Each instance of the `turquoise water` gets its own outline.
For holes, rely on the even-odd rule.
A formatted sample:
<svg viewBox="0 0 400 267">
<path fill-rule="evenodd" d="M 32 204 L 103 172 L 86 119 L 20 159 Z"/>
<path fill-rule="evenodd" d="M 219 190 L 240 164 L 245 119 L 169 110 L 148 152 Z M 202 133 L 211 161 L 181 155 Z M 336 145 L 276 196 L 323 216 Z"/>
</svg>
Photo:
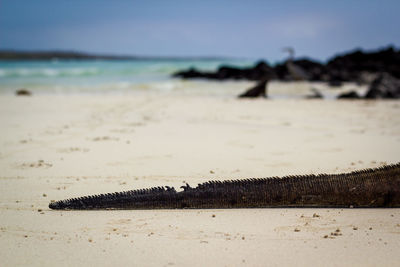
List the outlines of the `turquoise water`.
<svg viewBox="0 0 400 267">
<path fill-rule="evenodd" d="M 163 87 L 168 88 L 171 83 L 177 79 L 171 79 L 171 74 L 179 70 L 186 69 L 190 67 L 194 67 L 198 69 L 210 71 L 215 70 L 221 65 L 248 66 L 252 66 L 255 61 L 231 59 L 233 60 L 119 60 L 89 60 L 85 61 L 79 60 L 24 61 L 0 61 L 0 93 L 13 93 L 16 89 L 25 88 L 40 93 L 40 92 L 49 93 L 55 92 L 59 93 L 96 92 L 128 91 L 135 90 L 139 88 L 152 88 L 153 84 L 161 91 Z"/>
</svg>

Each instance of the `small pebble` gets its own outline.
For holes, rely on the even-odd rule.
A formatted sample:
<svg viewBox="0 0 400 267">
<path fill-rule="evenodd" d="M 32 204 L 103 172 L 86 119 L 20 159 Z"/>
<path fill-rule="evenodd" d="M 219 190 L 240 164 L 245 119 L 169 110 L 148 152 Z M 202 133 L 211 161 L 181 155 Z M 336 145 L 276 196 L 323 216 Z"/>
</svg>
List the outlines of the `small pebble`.
<svg viewBox="0 0 400 267">
<path fill-rule="evenodd" d="M 300 229 L 296 228 L 295 227 L 294 232 L 300 232 Z"/>
<path fill-rule="evenodd" d="M 314 218 L 319 217 L 321 216 L 315 213 L 313 215 Z"/>
<path fill-rule="evenodd" d="M 214 214 L 212 214 L 212 217 L 215 218 L 217 216 Z"/>
<path fill-rule="evenodd" d="M 42 212 L 42 209 L 39 209 L 36 211 L 41 212 Z"/>
<path fill-rule="evenodd" d="M 210 170 L 210 173 L 212 174 L 216 173 L 212 170 Z"/>
<path fill-rule="evenodd" d="M 44 192 L 43 197 L 47 197 L 47 193 L 46 195 Z"/>
<path fill-rule="evenodd" d="M 358 230 L 358 227 L 353 227 L 353 230 Z"/>
</svg>

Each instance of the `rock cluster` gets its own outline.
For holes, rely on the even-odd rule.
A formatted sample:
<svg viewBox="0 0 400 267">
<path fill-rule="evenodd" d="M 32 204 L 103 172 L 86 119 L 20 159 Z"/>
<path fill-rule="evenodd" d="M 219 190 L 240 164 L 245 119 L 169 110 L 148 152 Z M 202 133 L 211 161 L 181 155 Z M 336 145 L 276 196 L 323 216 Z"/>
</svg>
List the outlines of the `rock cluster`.
<svg viewBox="0 0 400 267">
<path fill-rule="evenodd" d="M 288 60 L 273 66 L 263 61 L 258 62 L 254 67 L 248 68 L 241 68 L 230 66 L 222 66 L 215 72 L 203 72 L 192 68 L 186 71 L 177 72 L 172 76 L 186 79 L 201 78 L 219 80 L 233 79 L 238 80 L 250 80 L 261 81 L 253 88 L 251 88 L 239 97 L 266 96 L 265 91 L 262 86 L 264 80 L 270 80 L 291 81 L 301 79 L 311 81 L 320 81 L 329 83 L 332 86 L 339 86 L 344 82 L 355 82 L 359 84 L 369 84 L 370 88 L 365 96 L 359 96 L 356 92 L 352 92 L 340 95 L 338 98 L 346 98 L 350 99 L 365 98 L 369 99 L 384 98 L 400 98 L 400 51 L 392 47 L 389 47 L 384 49 L 372 52 L 365 52 L 361 50 L 356 50 L 352 52 L 336 56 L 330 60 L 325 64 L 314 60 L 308 59 Z"/>
<path fill-rule="evenodd" d="M 192 68 L 186 71 L 177 72 L 172 76 L 186 79 L 197 78 L 202 78 L 220 80 L 232 79 L 255 80 L 261 80 L 267 78 L 270 80 L 279 80 L 286 81 L 295 80 L 294 76 L 289 69 L 291 65 L 295 65 L 297 68 L 302 70 L 309 81 L 323 81 L 328 82 L 333 85 L 340 85 L 341 82 L 349 82 L 368 83 L 380 73 L 387 73 L 395 78 L 400 79 L 400 51 L 393 48 L 393 46 L 385 49 L 374 52 L 364 52 L 360 50 L 334 57 L 325 64 L 314 60 L 308 59 L 288 60 L 271 67 L 267 62 L 261 61 L 251 68 L 242 68 L 230 66 L 222 66 L 215 72 L 203 72 Z"/>
<path fill-rule="evenodd" d="M 360 96 L 357 92 L 353 91 L 339 95 L 338 98 L 341 99 L 400 99 L 400 79 L 396 78 L 391 75 L 387 73 L 381 73 L 374 79 L 370 85 L 368 90 L 365 96 Z"/>
<path fill-rule="evenodd" d="M 263 61 L 261 61 L 253 67 L 249 68 L 241 68 L 230 66 L 222 66 L 215 72 L 205 72 L 199 71 L 193 68 L 186 71 L 181 71 L 174 74 L 173 73 L 173 77 L 177 77 L 187 79 L 197 78 L 201 78 L 219 80 L 235 79 L 236 80 L 261 80 L 267 78 L 276 78 L 274 70 L 269 64 Z"/>
</svg>

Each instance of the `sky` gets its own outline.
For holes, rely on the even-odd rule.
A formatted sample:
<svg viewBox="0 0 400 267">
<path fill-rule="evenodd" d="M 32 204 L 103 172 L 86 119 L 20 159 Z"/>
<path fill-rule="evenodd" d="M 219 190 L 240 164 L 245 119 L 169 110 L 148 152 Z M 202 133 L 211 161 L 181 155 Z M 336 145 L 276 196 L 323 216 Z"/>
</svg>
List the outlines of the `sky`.
<svg viewBox="0 0 400 267">
<path fill-rule="evenodd" d="M 286 56 L 282 51 L 283 47 L 294 46 L 297 57 L 306 56 L 325 61 L 337 53 L 352 50 L 356 48 L 375 49 L 392 45 L 400 47 L 400 0 L 373 0 L 299 1 L 217 0 L 187 1 L 167 0 L 160 1 L 152 0 L 141 1 L 115 0 L 0 0 L 0 49 L 27 50 L 63 50 L 122 55 L 157 56 L 221 56 L 254 59 L 266 59 L 272 62 L 280 60 Z"/>
</svg>

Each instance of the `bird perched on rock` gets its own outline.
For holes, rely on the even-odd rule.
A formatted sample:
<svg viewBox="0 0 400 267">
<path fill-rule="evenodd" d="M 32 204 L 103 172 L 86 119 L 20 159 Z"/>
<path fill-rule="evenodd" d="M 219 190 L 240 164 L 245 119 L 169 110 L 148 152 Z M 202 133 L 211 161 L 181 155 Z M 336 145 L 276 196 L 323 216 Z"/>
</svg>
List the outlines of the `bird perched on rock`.
<svg viewBox="0 0 400 267">
<path fill-rule="evenodd" d="M 295 52 L 293 48 L 291 47 L 287 47 L 283 49 L 284 52 L 288 52 L 289 53 L 289 57 L 287 61 L 286 62 L 286 66 L 289 73 L 291 77 L 295 80 L 309 80 L 309 76 L 307 72 L 302 68 L 294 63 L 294 58 Z"/>
</svg>

